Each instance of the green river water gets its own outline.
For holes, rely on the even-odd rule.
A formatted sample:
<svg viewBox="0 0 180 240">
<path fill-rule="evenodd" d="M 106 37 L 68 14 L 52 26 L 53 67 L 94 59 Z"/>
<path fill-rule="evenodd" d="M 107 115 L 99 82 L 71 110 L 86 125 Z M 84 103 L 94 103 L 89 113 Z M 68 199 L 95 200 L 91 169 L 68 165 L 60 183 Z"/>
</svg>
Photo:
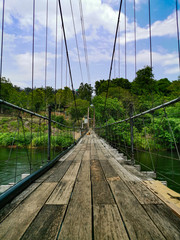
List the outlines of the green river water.
<svg viewBox="0 0 180 240">
<path fill-rule="evenodd" d="M 10 148 L 0 148 L 0 185 L 3 185 L 11 183 L 21 181 L 21 174 L 28 173 L 33 172 L 39 169 L 39 168 L 47 163 L 47 150 L 37 149 L 33 149 L 32 152 L 27 154 L 27 149 L 13 149 L 10 155 Z M 180 161 L 176 159 L 178 158 L 176 153 L 166 152 L 157 152 L 151 155 L 147 152 L 135 152 L 135 159 L 139 159 L 136 163 L 141 165 L 141 170 L 147 170 L 155 168 L 157 175 L 157 180 L 166 180 L 168 183 L 168 187 L 180 193 Z M 50 157 L 54 158 L 58 153 L 56 152 L 52 152 Z M 29 163 L 31 161 L 31 169 Z M 29 161 L 27 160 L 29 156 Z M 174 157 L 175 159 L 170 159 Z"/>
</svg>

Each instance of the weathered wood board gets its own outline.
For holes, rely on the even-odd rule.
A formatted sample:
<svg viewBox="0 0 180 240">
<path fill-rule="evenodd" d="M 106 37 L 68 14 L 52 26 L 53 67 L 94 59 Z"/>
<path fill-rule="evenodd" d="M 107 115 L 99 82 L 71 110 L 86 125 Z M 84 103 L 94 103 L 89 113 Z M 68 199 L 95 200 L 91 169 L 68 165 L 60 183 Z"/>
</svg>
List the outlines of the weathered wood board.
<svg viewBox="0 0 180 240">
<path fill-rule="evenodd" d="M 123 167 L 122 162 L 117 159 L 117 151 L 109 149 L 105 143 L 97 138 L 92 131 L 90 135 L 86 135 L 79 144 L 59 161 L 57 164 L 0 211 L 0 218 L 2 221 L 0 227 L 0 239 L 4 240 L 31 239 L 42 239 L 81 240 L 122 239 L 143 240 L 180 239 L 180 217 L 177 216 L 178 211 L 179 195 L 162 187 L 162 191 L 158 191 L 160 184 L 153 181 L 144 182 L 140 177 L 140 175 L 136 176 Z M 177 215 L 175 215 L 167 205 L 172 206 Z M 167 202 L 166 196 L 169 197 Z"/>
<path fill-rule="evenodd" d="M 66 205 L 44 205 L 44 206 L 39 213 L 36 218 L 31 224 L 27 230 L 22 237 L 21 240 L 38 240 L 42 239 L 51 240 L 55 240 L 58 234 L 59 229 L 66 209 Z"/>
<path fill-rule="evenodd" d="M 111 188 L 117 203 L 119 209 L 121 213 L 127 228 L 130 238 L 134 240 L 136 239 L 140 240 L 149 239 L 165 239 L 163 235 L 152 221 L 151 219 L 135 197 L 129 190 L 127 186 L 121 181 L 109 181 Z"/>
<path fill-rule="evenodd" d="M 119 213 L 116 205 L 106 205 L 103 204 L 99 205 L 95 205 L 93 206 L 94 218 L 94 239 L 98 240 L 103 239 L 111 239 L 118 240 L 120 239 L 127 240 L 129 239 L 123 223 Z"/>
<path fill-rule="evenodd" d="M 92 220 L 91 211 L 92 213 L 91 206 L 91 185 L 90 181 L 77 181 L 73 192 L 72 197 L 69 203 L 63 224 L 62 224 L 60 233 L 59 234 L 59 240 L 69 239 L 78 240 L 88 240 L 92 239 Z"/>
<path fill-rule="evenodd" d="M 58 183 L 43 183 L 28 197 L 12 212 L 10 217 L 8 217 L 1 223 L 0 228 L 0 239 L 3 240 L 11 240 L 18 239 L 23 235 L 26 230 L 38 213 L 39 211 L 43 206 L 49 196 L 54 189 L 57 184 Z"/>
</svg>

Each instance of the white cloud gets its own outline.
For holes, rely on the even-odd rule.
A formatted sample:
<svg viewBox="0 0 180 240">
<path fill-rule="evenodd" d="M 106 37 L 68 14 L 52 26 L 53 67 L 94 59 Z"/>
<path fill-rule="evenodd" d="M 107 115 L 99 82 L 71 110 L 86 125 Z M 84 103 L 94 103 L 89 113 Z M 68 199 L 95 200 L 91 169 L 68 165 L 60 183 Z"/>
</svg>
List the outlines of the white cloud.
<svg viewBox="0 0 180 240">
<path fill-rule="evenodd" d="M 31 72 L 32 22 L 32 0 L 6 0 L 6 13 L 5 44 L 4 48 L 6 56 L 7 62 L 14 62 L 5 67 L 7 76 L 11 78 L 13 82 L 27 81 L 27 85 L 31 79 Z M 115 31 L 117 22 L 119 1 L 115 0 L 82 0 L 88 50 L 89 60 L 90 64 L 98 63 L 102 65 L 106 64 L 109 66 L 111 58 Z M 46 0 L 38 0 L 36 3 L 36 29 L 35 50 L 37 51 L 35 55 L 35 83 L 44 78 L 44 59 L 45 39 L 46 13 Z M 61 0 L 62 7 L 69 50 L 72 64 L 78 64 L 77 51 L 75 47 L 74 32 L 72 22 L 72 18 L 70 9 L 69 0 Z M 54 56 L 54 47 L 56 20 L 55 12 L 56 8 L 56 1 L 49 1 L 48 44 L 48 72 L 49 80 L 53 73 L 52 67 Z M 172 38 L 176 37 L 175 13 L 173 13 L 165 19 L 161 21 L 157 21 L 152 24 L 152 37 L 167 37 Z M 177 59 L 177 54 L 169 52 L 163 52 L 159 51 L 153 52 L 153 63 L 162 66 L 162 71 L 171 74 L 175 72 Z M 79 4 L 77 0 L 72 0 L 76 29 L 78 37 L 82 64 L 85 62 L 82 41 L 79 8 Z M 128 18 L 126 18 L 127 24 L 127 34 L 128 50 L 134 40 L 134 23 Z M 149 38 L 149 31 L 148 26 L 141 26 L 137 23 L 137 40 L 144 40 Z M 137 54 L 138 62 L 141 67 L 149 63 L 149 51 L 141 49 Z M 124 35 L 123 30 L 125 17 L 123 13 L 121 15 L 121 44 L 124 45 Z M 134 65 L 134 56 L 130 55 L 133 47 L 128 52 L 127 60 L 129 64 Z M 58 22 L 59 40 L 61 35 L 60 26 L 60 16 L 58 16 Z M 136 0 L 136 4 L 140 6 L 145 0 Z M 98 70 L 90 67 L 91 71 L 97 71 L 97 73 L 92 73 L 98 75 Z M 14 64 L 15 70 L 10 69 Z M 9 33 L 7 28 L 12 29 Z M 23 46 L 28 46 L 28 50 Z M 23 47 L 20 48 L 21 42 Z M 60 53 L 60 44 L 59 47 L 59 55 Z M 14 25 L 14 32 L 12 31 Z"/>
</svg>

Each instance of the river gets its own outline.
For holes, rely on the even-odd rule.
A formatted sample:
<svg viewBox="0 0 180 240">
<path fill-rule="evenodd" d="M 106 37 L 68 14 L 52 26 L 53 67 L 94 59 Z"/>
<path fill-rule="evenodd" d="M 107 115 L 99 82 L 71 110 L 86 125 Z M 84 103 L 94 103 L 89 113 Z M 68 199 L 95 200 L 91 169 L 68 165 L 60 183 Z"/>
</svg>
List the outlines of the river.
<svg viewBox="0 0 180 240">
<path fill-rule="evenodd" d="M 47 149 L 32 149 L 32 151 L 26 149 L 18 148 L 20 149 L 0 148 L 0 185 L 4 185 L 17 182 L 21 180 L 21 175 L 24 174 L 28 174 L 34 172 L 47 163 Z M 51 154 L 51 159 L 55 157 L 58 153 L 57 151 L 52 151 Z"/>
<path fill-rule="evenodd" d="M 30 165 L 31 167 L 31 173 L 39 169 L 39 168 L 47 163 L 47 149 L 34 149 L 27 154 L 27 149 L 12 149 L 12 153 L 9 148 L 0 148 L 0 185 L 3 185 L 20 181 L 21 179 L 21 174 L 30 174 Z M 167 181 L 169 187 L 175 191 L 180 193 L 180 161 L 175 159 L 179 158 L 175 152 L 168 152 L 162 151 L 164 152 L 159 152 L 155 154 L 151 154 L 151 155 L 147 152 L 135 152 L 136 164 L 141 164 L 141 170 L 149 170 L 154 168 L 157 174 L 157 179 Z M 52 150 L 51 157 L 53 158 L 59 153 Z"/>
</svg>

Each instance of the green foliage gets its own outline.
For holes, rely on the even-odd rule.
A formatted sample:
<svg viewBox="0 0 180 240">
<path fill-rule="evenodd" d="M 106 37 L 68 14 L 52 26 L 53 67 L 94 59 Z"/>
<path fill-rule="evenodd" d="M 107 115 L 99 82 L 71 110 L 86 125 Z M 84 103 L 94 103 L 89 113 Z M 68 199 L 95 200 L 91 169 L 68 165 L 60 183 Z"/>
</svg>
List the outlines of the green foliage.
<svg viewBox="0 0 180 240">
<path fill-rule="evenodd" d="M 31 142 L 31 135 L 30 133 L 26 133 L 24 138 L 24 134 L 20 133 L 21 134 L 16 133 L 12 133 L 6 132 L 8 133 L 1 133 L 0 136 L 0 146 L 5 147 L 14 145 L 13 146 L 23 147 L 28 146 Z"/>
<path fill-rule="evenodd" d="M 91 99 L 93 91 L 93 87 L 92 89 L 91 84 L 87 84 L 87 83 L 85 84 L 81 83 L 79 88 L 78 90 L 78 94 L 80 98 L 80 99 L 89 101 L 91 104 Z"/>
<path fill-rule="evenodd" d="M 56 147 L 61 148 L 63 149 L 68 147 L 72 144 L 74 140 L 72 136 L 72 135 L 67 134 L 63 133 L 59 134 L 61 135 L 55 135 L 51 137 L 51 141 L 52 147 Z M 32 146 L 35 147 L 40 147 L 44 146 L 47 147 L 48 141 L 48 134 L 43 135 L 42 137 L 38 136 L 34 137 L 32 141 Z"/>
<path fill-rule="evenodd" d="M 158 93 L 163 95 L 168 96 L 168 95 L 170 92 L 170 91 L 169 87 L 171 86 L 171 82 L 166 78 L 162 79 L 161 79 L 156 82 L 156 89 Z"/>
<path fill-rule="evenodd" d="M 66 124 L 66 122 L 64 118 L 64 116 L 60 115 L 57 116 L 57 115 L 54 116 L 53 114 L 52 119 L 59 123 L 64 124 Z"/>
<path fill-rule="evenodd" d="M 75 119 L 79 120 L 83 118 L 85 114 L 86 116 L 88 108 L 90 104 L 87 100 L 76 99 L 78 100 L 76 100 L 77 112 L 76 110 L 75 103 L 73 102 L 68 110 L 68 111 L 70 114 L 72 119 L 75 120 Z"/>
<path fill-rule="evenodd" d="M 108 110 L 106 115 L 104 111 L 105 101 L 105 97 L 99 96 L 95 96 L 93 99 L 93 104 L 95 108 L 96 121 L 102 124 L 108 119 L 113 118 L 115 120 L 119 119 L 120 117 L 124 115 L 124 110 L 122 105 L 118 100 L 117 98 L 112 99 L 110 98 L 107 99 L 107 101 L 106 105 Z"/>
<path fill-rule="evenodd" d="M 154 131 L 154 135 L 156 139 L 157 142 L 166 148 L 170 149 L 171 147 L 174 148 L 174 142 L 173 135 L 178 146 L 180 143 L 180 120 L 175 118 L 168 118 L 170 119 L 163 118 L 162 120 L 157 118 L 156 118 L 152 127 L 153 127 Z"/>
<path fill-rule="evenodd" d="M 168 88 L 168 90 L 170 91 L 171 99 L 172 97 L 175 98 L 180 96 L 180 79 L 177 80 L 172 82 L 172 83 Z"/>
<path fill-rule="evenodd" d="M 152 72 L 152 68 L 148 66 L 147 66 L 142 69 L 136 72 L 137 76 L 136 77 L 132 83 L 132 93 L 139 95 L 144 95 L 142 94 L 148 95 L 155 91 L 155 86 L 156 82 L 155 82 L 153 73 Z"/>
<path fill-rule="evenodd" d="M 35 147 L 47 147 L 48 141 L 48 134 L 43 134 L 45 135 L 40 136 L 34 133 L 31 139 L 31 133 L 26 133 L 25 136 L 21 132 L 20 134 L 14 133 L 1 133 L 0 136 L 0 146 L 3 147 L 13 146 L 16 147 L 27 147 L 31 145 L 31 140 L 32 142 L 32 146 Z M 51 138 L 51 142 L 53 147 L 66 148 L 71 145 L 74 141 L 73 136 L 66 133 L 62 132 L 61 133 L 60 135 L 53 135 Z"/>
</svg>

